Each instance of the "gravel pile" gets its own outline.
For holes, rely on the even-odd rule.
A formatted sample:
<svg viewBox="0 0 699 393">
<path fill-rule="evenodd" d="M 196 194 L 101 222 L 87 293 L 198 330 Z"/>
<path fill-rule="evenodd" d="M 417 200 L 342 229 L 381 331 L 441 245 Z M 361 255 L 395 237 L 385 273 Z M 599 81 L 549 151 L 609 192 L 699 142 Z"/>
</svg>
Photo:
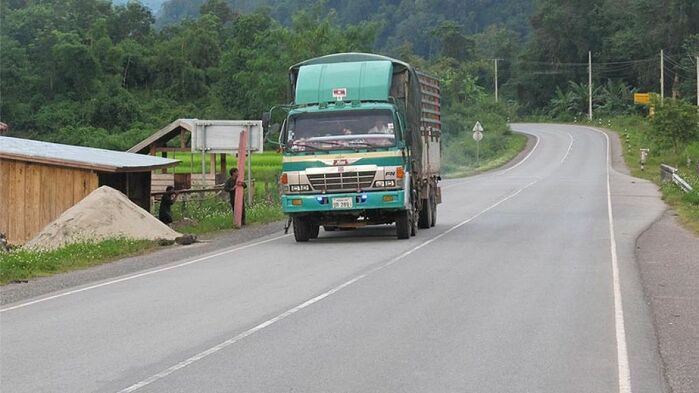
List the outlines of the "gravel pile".
<svg viewBox="0 0 699 393">
<path fill-rule="evenodd" d="M 110 238 L 126 238 L 138 240 L 174 240 L 181 235 L 135 204 L 119 191 L 106 186 L 102 186 L 94 191 L 77 204 L 66 211 L 54 221 L 49 224 L 32 240 L 25 244 L 24 248 L 49 250 L 58 248 L 71 243 L 89 241 L 98 241 Z"/>
</svg>

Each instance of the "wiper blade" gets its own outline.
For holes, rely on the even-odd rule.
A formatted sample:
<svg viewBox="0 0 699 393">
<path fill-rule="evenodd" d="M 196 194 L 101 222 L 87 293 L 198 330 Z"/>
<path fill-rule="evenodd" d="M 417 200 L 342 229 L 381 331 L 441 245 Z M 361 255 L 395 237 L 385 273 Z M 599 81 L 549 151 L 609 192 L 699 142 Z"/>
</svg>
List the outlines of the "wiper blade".
<svg viewBox="0 0 699 393">
<path fill-rule="evenodd" d="M 389 147 L 389 146 L 382 144 L 376 144 L 364 141 L 357 141 L 350 143 L 353 145 L 360 144 L 364 145 L 368 147 Z"/>
<path fill-rule="evenodd" d="M 293 151 L 295 147 L 311 148 L 314 151 L 321 151 L 324 149 L 321 149 L 315 146 L 309 144 L 299 143 L 293 143 L 289 149 Z"/>
</svg>

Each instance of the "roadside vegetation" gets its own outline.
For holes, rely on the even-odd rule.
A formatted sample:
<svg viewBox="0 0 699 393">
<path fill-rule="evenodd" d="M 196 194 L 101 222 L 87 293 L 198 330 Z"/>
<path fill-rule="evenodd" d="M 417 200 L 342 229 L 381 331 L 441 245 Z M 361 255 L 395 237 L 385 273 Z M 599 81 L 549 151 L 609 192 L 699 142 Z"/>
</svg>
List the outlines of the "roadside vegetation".
<svg viewBox="0 0 699 393">
<path fill-rule="evenodd" d="M 232 214 L 227 194 L 222 191 L 202 194 L 181 194 L 173 207 L 174 228 L 180 232 L 199 235 L 233 228 Z M 279 203 L 278 178 L 281 171 L 282 158 L 280 153 L 274 152 L 266 152 L 252 155 L 251 166 L 253 182 L 246 180 L 249 187 L 255 186 L 254 203 L 246 209 L 248 224 L 266 223 L 280 220 L 284 217 Z M 173 157 L 182 161 L 180 165 L 169 171 L 177 173 L 188 173 L 201 171 L 201 156 L 194 154 L 185 154 L 181 153 Z M 232 155 L 227 155 L 226 161 L 228 169 L 237 167 L 237 158 Z M 208 154 L 204 163 L 206 173 L 210 173 L 210 162 Z M 152 212 L 157 216 L 159 205 L 157 202 L 153 207 Z M 220 155 L 216 155 L 217 166 L 220 167 Z M 245 176 L 247 180 L 247 166 Z"/>
<path fill-rule="evenodd" d="M 174 228 L 179 232 L 199 235 L 234 228 L 232 212 L 227 196 L 210 196 L 204 199 L 191 201 L 187 207 L 180 203 L 173 210 L 174 219 L 176 223 Z M 278 201 L 258 200 L 253 205 L 246 208 L 246 216 L 247 224 L 262 224 L 277 221 L 284 218 Z"/>
<path fill-rule="evenodd" d="M 625 162 L 634 176 L 650 180 L 659 185 L 664 199 L 677 213 L 682 224 L 699 234 L 699 130 L 697 130 L 699 119 L 696 108 L 691 105 L 666 101 L 665 105 L 656 109 L 656 117 L 650 121 L 640 116 L 630 116 L 611 119 L 605 126 L 617 132 L 622 143 Z M 693 187 L 694 191 L 686 194 L 676 185 L 671 182 L 663 183 L 660 176 L 660 164 L 667 164 L 679 169 L 679 175 Z M 667 120 L 671 123 L 675 121 L 666 119 L 670 115 L 676 119 L 680 128 L 674 128 L 682 135 L 683 142 L 678 142 L 678 136 L 666 128 L 668 125 Z M 646 148 L 650 150 L 643 170 L 641 169 L 640 148 Z M 692 123 L 681 125 L 688 119 L 694 119 Z"/>
<path fill-rule="evenodd" d="M 159 247 L 157 242 L 144 240 L 116 239 L 110 239 L 99 242 L 76 243 L 53 251 L 34 251 L 18 249 L 11 252 L 0 252 L 0 285 L 15 282 L 21 282 L 33 278 L 82 269 L 120 258 L 146 253 Z"/>
</svg>

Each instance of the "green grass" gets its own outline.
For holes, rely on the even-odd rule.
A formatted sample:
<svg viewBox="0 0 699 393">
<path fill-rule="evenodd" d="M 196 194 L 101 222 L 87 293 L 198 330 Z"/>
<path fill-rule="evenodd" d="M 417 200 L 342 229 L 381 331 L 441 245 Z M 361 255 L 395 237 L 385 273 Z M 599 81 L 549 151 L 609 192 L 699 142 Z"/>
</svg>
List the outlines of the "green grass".
<svg viewBox="0 0 699 393">
<path fill-rule="evenodd" d="M 514 133 L 508 137 L 505 148 L 490 156 L 491 157 L 481 161 L 480 165 L 476 165 L 473 161 L 465 165 L 461 165 L 449 163 L 445 166 L 445 178 L 452 178 L 470 176 L 496 168 L 501 166 L 513 159 L 525 148 L 527 141 L 527 136 L 520 134 Z"/>
<path fill-rule="evenodd" d="M 18 249 L 8 253 L 0 253 L 0 286 L 15 281 L 22 281 L 37 277 L 86 268 L 100 264 L 117 258 L 144 253 L 158 247 L 157 242 L 144 240 L 116 239 L 110 239 L 99 242 L 72 244 L 53 251 L 34 251 Z"/>
<path fill-rule="evenodd" d="M 274 180 L 281 172 L 282 157 L 281 153 L 271 152 L 252 154 L 251 163 L 252 176 L 259 181 L 264 180 Z M 170 173 L 201 173 L 202 169 L 201 164 L 202 155 L 187 153 L 170 153 L 168 157 L 182 161 L 176 168 L 167 170 Z M 232 155 L 227 155 L 226 162 L 228 170 L 237 166 L 237 158 Z M 206 173 L 210 173 L 210 155 L 205 155 L 205 167 Z M 220 170 L 221 160 L 220 155 L 216 155 L 217 168 Z"/>
<path fill-rule="evenodd" d="M 192 234 L 203 234 L 228 229 L 234 229 L 232 213 L 229 202 L 226 199 L 214 196 L 210 196 L 205 199 L 197 201 L 190 201 L 186 206 L 180 203 L 175 205 L 173 209 L 173 214 L 175 221 L 185 222 L 185 224 L 175 228 L 178 232 Z M 274 200 L 262 199 L 258 199 L 254 205 L 246 209 L 246 216 L 247 224 L 266 223 L 281 220 L 284 216 L 279 205 L 279 202 L 276 197 Z M 277 196 L 276 192 L 272 195 Z"/>
</svg>

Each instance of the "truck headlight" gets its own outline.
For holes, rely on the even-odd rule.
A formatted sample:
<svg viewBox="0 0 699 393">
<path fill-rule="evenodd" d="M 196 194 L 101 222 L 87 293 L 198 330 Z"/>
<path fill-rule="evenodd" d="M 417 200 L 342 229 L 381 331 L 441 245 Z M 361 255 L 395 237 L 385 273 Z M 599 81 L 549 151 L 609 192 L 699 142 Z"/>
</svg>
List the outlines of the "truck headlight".
<svg viewBox="0 0 699 393">
<path fill-rule="evenodd" d="M 302 184 L 298 185 L 290 185 L 289 188 L 290 192 L 297 192 L 310 191 L 310 185 L 306 184 Z"/>
<path fill-rule="evenodd" d="M 378 188 L 391 187 L 395 187 L 395 180 L 382 180 L 384 181 L 378 180 L 380 181 L 375 181 L 374 186 Z"/>
</svg>

